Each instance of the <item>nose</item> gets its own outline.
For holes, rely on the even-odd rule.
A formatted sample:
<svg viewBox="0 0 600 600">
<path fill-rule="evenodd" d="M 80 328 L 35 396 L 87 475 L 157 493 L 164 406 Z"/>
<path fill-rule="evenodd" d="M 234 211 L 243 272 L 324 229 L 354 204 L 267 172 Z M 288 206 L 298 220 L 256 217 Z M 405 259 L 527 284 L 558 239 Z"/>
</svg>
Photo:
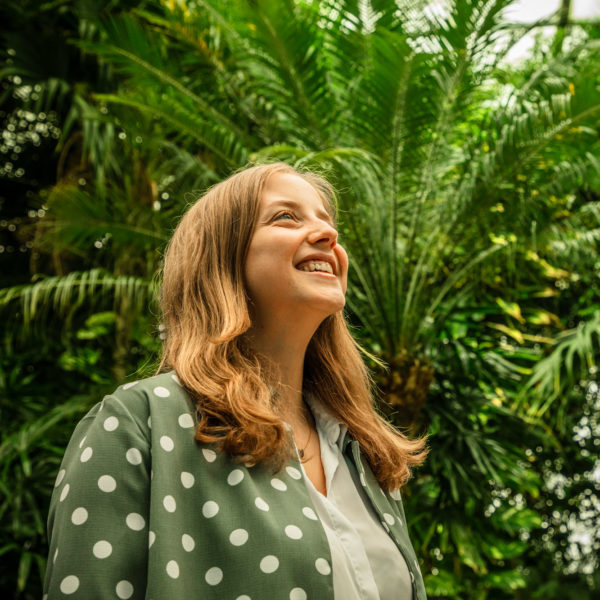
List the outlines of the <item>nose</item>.
<svg viewBox="0 0 600 600">
<path fill-rule="evenodd" d="M 331 249 L 336 246 L 338 237 L 338 232 L 331 224 L 324 221 L 318 221 L 315 225 L 309 235 L 308 240 L 311 244 L 324 245 Z"/>
</svg>

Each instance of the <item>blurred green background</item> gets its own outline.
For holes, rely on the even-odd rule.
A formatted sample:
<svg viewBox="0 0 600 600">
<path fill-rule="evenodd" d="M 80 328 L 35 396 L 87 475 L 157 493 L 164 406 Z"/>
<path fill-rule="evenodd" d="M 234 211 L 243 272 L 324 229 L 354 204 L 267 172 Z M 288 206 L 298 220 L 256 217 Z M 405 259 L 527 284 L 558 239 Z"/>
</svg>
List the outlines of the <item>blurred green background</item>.
<svg viewBox="0 0 600 600">
<path fill-rule="evenodd" d="M 45 527 L 49 498 L 64 448 L 76 421 L 115 385 L 152 373 L 160 346 L 161 326 L 155 300 L 162 251 L 180 214 L 203 190 L 249 162 L 277 160 L 322 172 L 339 190 L 340 233 L 352 261 L 347 313 L 360 342 L 389 365 L 387 371 L 373 365 L 383 414 L 412 434 L 429 433 L 431 454 L 404 491 L 410 529 L 431 599 L 592 599 L 600 596 L 600 395 L 598 387 L 600 309 L 600 17 L 577 16 L 577 0 L 521 4 L 546 6 L 534 21 L 520 22 L 511 0 L 232 0 L 162 1 L 22 0 L 0 5 L 2 72 L 0 95 L 0 320 L 0 588 L 5 598 L 39 598 L 47 553 Z"/>
</svg>

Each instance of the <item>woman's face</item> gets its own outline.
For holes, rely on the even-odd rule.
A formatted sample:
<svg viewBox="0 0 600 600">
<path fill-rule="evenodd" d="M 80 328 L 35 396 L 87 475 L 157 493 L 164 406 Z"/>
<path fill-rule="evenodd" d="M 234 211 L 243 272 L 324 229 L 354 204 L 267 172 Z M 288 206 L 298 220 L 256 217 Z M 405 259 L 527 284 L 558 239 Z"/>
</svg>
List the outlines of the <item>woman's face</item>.
<svg viewBox="0 0 600 600">
<path fill-rule="evenodd" d="M 268 178 L 260 200 L 257 222 L 248 252 L 245 267 L 245 278 L 247 289 L 253 305 L 253 317 L 260 319 L 300 317 L 309 311 L 322 319 L 343 309 L 347 282 L 348 260 L 345 250 L 337 243 L 337 233 L 330 216 L 315 188 L 299 176 L 287 173 L 277 173 Z"/>
</svg>

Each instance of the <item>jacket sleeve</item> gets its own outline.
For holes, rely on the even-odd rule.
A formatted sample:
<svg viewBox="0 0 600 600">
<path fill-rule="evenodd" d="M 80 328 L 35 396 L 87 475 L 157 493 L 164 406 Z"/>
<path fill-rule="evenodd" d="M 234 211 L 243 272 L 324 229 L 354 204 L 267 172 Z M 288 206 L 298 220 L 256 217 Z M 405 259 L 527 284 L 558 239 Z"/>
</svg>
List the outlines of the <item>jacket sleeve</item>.
<svg viewBox="0 0 600 600">
<path fill-rule="evenodd" d="M 45 599 L 52 600 L 65 598 L 80 599 L 144 599 L 147 573 L 149 496 L 151 460 L 147 417 L 142 412 L 148 410 L 141 397 L 128 393 L 122 399 L 109 395 L 79 423 L 69 443 L 57 477 L 51 501 L 48 523 L 50 550 L 45 581 Z"/>
</svg>

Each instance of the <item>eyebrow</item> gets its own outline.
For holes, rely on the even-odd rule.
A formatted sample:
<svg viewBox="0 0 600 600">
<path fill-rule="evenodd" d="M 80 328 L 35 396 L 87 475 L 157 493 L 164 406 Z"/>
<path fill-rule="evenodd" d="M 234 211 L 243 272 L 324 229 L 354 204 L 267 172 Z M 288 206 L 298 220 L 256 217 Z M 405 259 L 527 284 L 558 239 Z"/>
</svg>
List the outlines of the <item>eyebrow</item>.
<svg viewBox="0 0 600 600">
<path fill-rule="evenodd" d="M 297 209 L 302 207 L 302 204 L 300 202 L 293 200 L 279 199 L 274 201 L 269 208 L 269 212 L 270 211 L 279 207 L 284 207 L 293 208 Z M 329 212 L 324 209 L 318 211 L 317 216 L 327 221 L 332 225 L 335 224 L 333 219 Z"/>
</svg>

